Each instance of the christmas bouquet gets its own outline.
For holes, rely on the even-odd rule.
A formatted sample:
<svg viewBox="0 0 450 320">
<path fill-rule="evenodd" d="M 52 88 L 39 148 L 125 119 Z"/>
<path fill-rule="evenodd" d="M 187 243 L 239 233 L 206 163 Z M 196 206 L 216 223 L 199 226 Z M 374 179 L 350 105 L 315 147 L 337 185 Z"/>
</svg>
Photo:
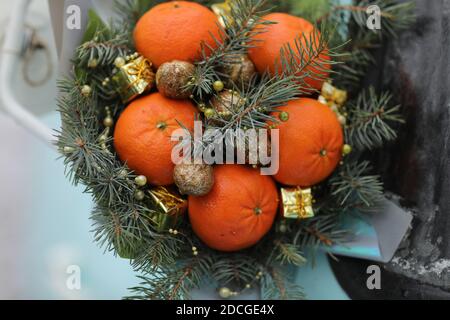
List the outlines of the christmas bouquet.
<svg viewBox="0 0 450 320">
<path fill-rule="evenodd" d="M 57 142 L 72 181 L 86 186 L 96 205 L 92 213 L 95 239 L 105 248 L 130 261 L 142 280 L 141 286 L 131 289 L 133 298 L 158 299 L 180 299 L 189 297 L 190 292 L 206 283 L 215 283 L 222 298 L 235 296 L 251 288 L 259 288 L 263 299 L 297 299 L 303 297 L 301 287 L 292 281 L 289 265 L 303 266 L 310 257 L 306 254 L 321 246 L 325 250 L 351 236 L 342 226 L 342 217 L 374 211 L 383 195 L 382 182 L 369 163 L 371 151 L 396 138 L 396 130 L 402 122 L 400 107 L 393 102 L 389 93 L 380 93 L 362 84 L 362 79 L 374 62 L 370 52 L 383 40 L 409 24 L 412 6 L 391 1 L 356 1 L 351 5 L 340 5 L 330 1 L 286 1 L 232 0 L 219 3 L 212 1 L 165 1 L 137 0 L 116 3 L 120 18 L 106 24 L 92 11 L 83 41 L 74 54 L 71 77 L 60 82 L 61 96 L 59 103 L 62 125 Z M 376 4 L 374 27 L 379 22 L 381 30 L 368 30 L 366 9 Z"/>
</svg>

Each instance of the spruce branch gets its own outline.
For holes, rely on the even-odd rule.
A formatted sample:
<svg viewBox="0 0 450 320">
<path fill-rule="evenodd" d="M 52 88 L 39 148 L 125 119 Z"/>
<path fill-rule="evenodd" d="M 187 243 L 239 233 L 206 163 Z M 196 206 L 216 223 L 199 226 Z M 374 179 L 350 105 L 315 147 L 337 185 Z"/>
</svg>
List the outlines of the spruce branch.
<svg viewBox="0 0 450 320">
<path fill-rule="evenodd" d="M 355 91 L 361 88 L 361 80 L 366 74 L 368 67 L 374 64 L 373 53 L 374 49 L 379 48 L 383 40 L 396 37 L 401 31 L 406 29 L 412 25 L 415 21 L 414 8 L 415 5 L 413 1 L 401 2 L 390 0 L 377 0 L 373 1 L 365 0 L 357 0 L 351 5 L 346 5 L 334 4 L 331 10 L 319 19 L 321 21 L 327 21 L 337 23 L 340 32 L 336 34 L 338 42 L 343 37 L 352 40 L 344 49 L 352 54 L 340 60 L 343 64 L 336 66 L 337 73 L 334 74 L 335 81 L 340 83 L 350 91 Z M 367 23 L 369 17 L 366 11 L 370 5 L 377 5 L 380 9 L 380 30 L 368 30 Z"/>
<path fill-rule="evenodd" d="M 241 286 L 254 282 L 255 277 L 262 268 L 259 262 L 250 256 L 242 254 L 236 254 L 231 256 L 220 254 L 215 257 L 215 261 L 212 267 L 212 278 L 218 283 L 222 285 L 229 285 L 229 284 Z"/>
<path fill-rule="evenodd" d="M 263 300 L 298 300 L 305 299 L 305 295 L 302 287 L 296 284 L 293 280 L 293 276 L 279 267 L 271 266 L 267 270 L 264 274 L 261 280 L 261 296 Z"/>
<path fill-rule="evenodd" d="M 276 240 L 275 243 L 275 249 L 278 253 L 276 257 L 275 256 L 275 261 L 278 261 L 282 265 L 293 265 L 299 267 L 305 264 L 307 260 L 302 254 L 297 245 L 290 243 L 286 243 Z"/>
<path fill-rule="evenodd" d="M 226 119 L 219 119 L 219 126 L 216 119 L 207 122 L 207 128 L 216 130 L 224 134 L 227 129 L 252 129 L 267 128 L 268 123 L 276 123 L 280 120 L 270 114 L 278 111 L 280 107 L 306 93 L 311 93 L 312 89 L 308 84 L 307 79 L 310 78 L 323 80 L 329 69 L 329 66 L 334 64 L 333 59 L 341 55 L 338 51 L 340 46 L 331 49 L 328 45 L 332 32 L 324 25 L 320 30 L 315 31 L 308 35 L 300 35 L 295 41 L 293 45 L 287 44 L 280 50 L 280 65 L 273 76 L 266 72 L 259 78 L 253 77 L 249 85 L 243 88 L 234 87 L 236 94 L 244 99 L 236 99 L 228 109 L 230 116 Z"/>
<path fill-rule="evenodd" d="M 132 265 L 135 270 L 146 273 L 151 273 L 161 266 L 165 266 L 175 264 L 177 258 L 180 253 L 181 239 L 172 236 L 164 235 L 155 235 L 146 241 L 144 245 L 141 245 L 140 252 L 135 259 L 133 259 Z"/>
<path fill-rule="evenodd" d="M 215 81 L 227 76 L 219 70 L 230 63 L 236 62 L 240 55 L 245 54 L 249 48 L 257 45 L 257 41 L 251 40 L 257 35 L 264 32 L 264 26 L 272 24 L 272 22 L 260 19 L 268 11 L 263 8 L 266 0 L 233 0 L 231 3 L 231 19 L 225 16 L 222 17 L 225 24 L 225 30 L 220 32 L 219 38 L 212 36 L 216 49 L 205 43 L 202 46 L 202 59 L 196 63 L 195 72 L 191 82 L 187 84 L 186 89 L 191 91 L 202 101 L 214 92 L 212 86 Z"/>
<path fill-rule="evenodd" d="M 400 3 L 394 0 L 361 0 L 357 1 L 355 5 L 345 6 L 343 5 L 334 7 L 334 10 L 343 10 L 350 11 L 354 22 L 361 28 L 367 28 L 367 23 L 368 15 L 366 11 L 371 6 L 376 5 L 380 10 L 381 34 L 396 38 L 398 31 L 408 28 L 415 20 L 414 10 L 415 6 L 414 2 L 409 2 L 409 1 Z"/>
<path fill-rule="evenodd" d="M 336 199 L 339 206 L 358 209 L 362 210 L 376 206 L 383 196 L 383 185 L 378 175 L 371 175 L 370 172 L 372 169 L 369 162 L 365 161 L 359 163 L 351 163 L 343 166 L 330 180 L 331 190 L 331 195 Z"/>
<path fill-rule="evenodd" d="M 306 220 L 302 220 L 293 237 L 292 243 L 300 248 L 304 250 L 309 249 L 315 250 L 320 247 L 327 249 L 326 248 L 334 244 L 338 244 L 348 240 L 350 235 L 349 231 L 342 228 L 341 223 L 341 215 L 336 212 L 329 213 L 325 212 L 321 212 L 314 217 Z M 313 255 L 314 251 L 312 251 Z"/>
<path fill-rule="evenodd" d="M 175 265 L 167 265 L 153 271 L 151 275 L 138 276 L 141 280 L 140 285 L 129 289 L 134 295 L 126 298 L 130 299 L 145 300 L 181 300 L 189 298 L 191 290 L 199 287 L 209 278 L 211 269 L 212 260 L 208 257 L 198 257 L 180 261 Z"/>
<path fill-rule="evenodd" d="M 360 94 L 355 102 L 348 105 L 347 107 L 349 115 L 349 124 L 345 129 L 346 141 L 358 150 L 373 149 L 382 146 L 384 143 L 397 139 L 397 134 L 393 126 L 399 123 L 405 123 L 400 113 L 400 105 L 391 105 L 392 96 L 388 93 L 376 94 L 374 88 L 371 87 Z"/>
</svg>

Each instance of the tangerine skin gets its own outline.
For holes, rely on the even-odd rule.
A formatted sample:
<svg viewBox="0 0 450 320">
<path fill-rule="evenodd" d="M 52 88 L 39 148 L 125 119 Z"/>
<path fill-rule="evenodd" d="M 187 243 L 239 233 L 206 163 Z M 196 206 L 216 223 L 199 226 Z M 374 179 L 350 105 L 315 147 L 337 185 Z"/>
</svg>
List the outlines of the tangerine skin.
<svg viewBox="0 0 450 320">
<path fill-rule="evenodd" d="M 313 24 L 302 18 L 284 13 L 271 13 L 261 19 L 276 22 L 275 24 L 264 26 L 265 32 L 259 34 L 254 37 L 255 47 L 250 48 L 249 52 L 249 56 L 255 65 L 258 72 L 262 73 L 267 70 L 271 75 L 275 75 L 277 70 L 281 70 L 280 50 L 289 43 L 295 51 L 295 39 L 304 34 L 308 41 L 311 34 L 314 30 Z M 307 84 L 313 89 L 321 90 L 324 80 L 329 77 L 329 72 L 331 68 L 331 64 L 322 63 L 323 70 L 319 70 L 314 67 L 310 66 L 304 71 L 320 75 L 322 79 L 317 79 L 313 77 L 309 76 L 304 79 Z M 330 61 L 329 55 L 327 55 L 326 50 L 319 56 L 319 60 Z M 313 90 L 307 89 L 306 91 L 312 93 Z M 306 42 L 302 37 L 302 43 Z M 315 61 L 318 61 L 316 57 Z"/>
<path fill-rule="evenodd" d="M 203 42 L 214 48 L 218 47 L 212 36 L 219 39 L 221 29 L 219 26 L 217 16 L 210 10 L 206 7 L 193 2 L 183 1 L 173 1 L 156 5 L 142 16 L 137 23 L 134 32 L 134 40 L 137 51 L 152 62 L 157 69 L 163 63 L 175 60 L 190 62 L 195 62 L 201 58 L 201 43 Z"/>
<path fill-rule="evenodd" d="M 342 148 L 344 139 L 342 128 L 334 112 L 327 106 L 313 99 L 307 98 L 302 98 L 288 102 L 287 105 L 279 108 L 280 112 L 284 111 L 289 113 L 289 120 L 286 122 L 281 122 L 278 126 L 280 138 L 279 153 L 279 169 L 278 173 L 274 175 L 275 180 L 284 185 L 307 187 L 314 185 L 324 180 L 333 172 L 340 161 L 342 156 Z M 277 117 L 279 113 L 273 113 L 272 116 Z"/>
<path fill-rule="evenodd" d="M 205 244 L 214 249 L 227 252 L 236 251 L 250 247 L 257 243 L 270 230 L 275 218 L 278 206 L 278 194 L 276 186 L 271 177 L 260 175 L 259 170 L 241 165 L 222 165 L 214 167 L 214 175 L 215 183 L 212 189 L 207 195 L 199 197 L 189 196 L 189 217 L 193 230 Z"/>
<path fill-rule="evenodd" d="M 173 184 L 173 170 L 175 166 L 171 159 L 172 148 L 177 143 L 171 140 L 171 135 L 174 130 L 181 128 L 179 122 L 188 129 L 192 131 L 194 127 L 194 122 L 196 111 L 195 106 L 188 100 L 171 100 L 158 93 L 153 93 L 139 98 L 130 103 L 122 113 L 117 122 L 114 132 L 114 143 L 115 149 L 120 159 L 128 165 L 128 167 L 138 174 L 146 176 L 149 183 L 156 185 L 168 185 Z"/>
</svg>

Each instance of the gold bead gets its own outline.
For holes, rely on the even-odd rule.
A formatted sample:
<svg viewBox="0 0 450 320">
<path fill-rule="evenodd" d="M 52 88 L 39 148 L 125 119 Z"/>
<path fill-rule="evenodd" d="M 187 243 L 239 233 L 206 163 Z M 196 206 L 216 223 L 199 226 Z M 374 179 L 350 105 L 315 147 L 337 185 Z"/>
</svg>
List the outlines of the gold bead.
<svg viewBox="0 0 450 320">
<path fill-rule="evenodd" d="M 90 59 L 89 58 L 88 64 L 88 68 L 96 68 L 98 65 L 98 60 L 94 58 Z"/>
<path fill-rule="evenodd" d="M 219 289 L 219 296 L 224 299 L 227 299 L 231 297 L 232 296 L 232 292 L 229 288 L 225 287 L 223 287 Z"/>
<path fill-rule="evenodd" d="M 126 169 L 122 169 L 119 173 L 119 175 L 118 173 L 119 177 L 124 178 L 126 177 L 128 173 Z"/>
<path fill-rule="evenodd" d="M 192 251 L 197 251 L 197 249 L 194 245 L 192 248 Z"/>
<path fill-rule="evenodd" d="M 139 191 L 136 191 L 135 195 L 135 199 L 139 201 L 142 201 L 145 197 L 145 193 L 141 190 L 137 190 Z"/>
<path fill-rule="evenodd" d="M 66 153 L 71 153 L 75 151 L 75 148 L 69 146 L 65 146 L 63 149 L 63 152 Z"/>
<path fill-rule="evenodd" d="M 88 85 L 83 85 L 81 89 L 81 94 L 86 97 L 90 96 L 92 92 L 92 90 L 90 86 Z"/>
<path fill-rule="evenodd" d="M 104 119 L 103 123 L 105 127 L 112 127 L 114 123 L 114 122 L 113 118 L 109 116 L 108 116 Z"/>
<path fill-rule="evenodd" d="M 283 122 L 285 122 L 289 120 L 289 113 L 285 111 L 282 111 L 279 115 L 279 119 Z"/>
<path fill-rule="evenodd" d="M 196 256 L 198 255 L 198 252 L 197 251 L 193 251 L 193 255 Z"/>
<path fill-rule="evenodd" d="M 347 155 L 351 153 L 352 151 L 352 147 L 348 144 L 344 144 L 342 148 L 342 151 L 343 155 Z"/>
<path fill-rule="evenodd" d="M 338 121 L 339 121 L 341 125 L 345 125 L 346 123 L 346 117 L 342 115 L 338 115 Z"/>
<path fill-rule="evenodd" d="M 216 92 L 219 92 L 223 90 L 224 88 L 224 83 L 222 81 L 218 80 L 213 83 L 213 87 Z"/>
<path fill-rule="evenodd" d="M 246 288 L 248 289 L 252 287 L 251 286 L 250 284 L 246 284 L 245 287 Z"/>
<path fill-rule="evenodd" d="M 178 234 L 178 230 L 174 229 L 176 230 L 173 230 L 173 234 L 176 235 Z"/>
<path fill-rule="evenodd" d="M 120 68 L 124 66 L 126 61 L 125 60 L 123 57 L 117 57 L 114 62 L 114 65 L 118 68 Z"/>
<path fill-rule="evenodd" d="M 141 187 L 145 186 L 147 184 L 147 180 L 146 176 L 142 175 L 140 175 L 136 177 L 135 180 L 136 185 L 137 185 Z"/>
<path fill-rule="evenodd" d="M 208 118 L 213 117 L 215 114 L 215 110 L 211 108 L 208 108 L 204 110 L 204 115 Z"/>
</svg>

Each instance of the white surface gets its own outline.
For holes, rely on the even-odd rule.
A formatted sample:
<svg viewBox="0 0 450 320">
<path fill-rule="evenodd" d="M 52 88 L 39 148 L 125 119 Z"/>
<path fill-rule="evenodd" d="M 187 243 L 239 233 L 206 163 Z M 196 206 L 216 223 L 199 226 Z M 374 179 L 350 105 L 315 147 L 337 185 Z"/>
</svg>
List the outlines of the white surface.
<svg viewBox="0 0 450 320">
<path fill-rule="evenodd" d="M 3 106 L 0 105 L 0 135 L 2 139 L 2 145 L 0 161 L 0 282 L 0 298 L 18 298 L 27 287 L 23 280 L 24 264 L 23 255 L 17 254 L 25 250 L 28 229 L 30 197 L 33 191 L 28 180 L 33 174 L 34 155 L 31 147 L 38 145 L 45 149 L 43 144 L 4 114 Z M 22 66 L 19 66 L 16 76 L 13 80 L 14 95 L 24 104 L 29 105 L 35 114 L 42 114 L 55 109 L 56 88 L 55 83 L 56 79 L 55 75 L 45 86 L 38 88 L 31 87 L 22 80 Z M 51 31 L 44 21 L 48 21 L 46 16 L 48 9 L 46 0 L 35 0 L 32 5 L 27 20 L 31 25 L 37 28 L 39 34 L 46 40 L 53 53 L 53 44 Z M 6 26 L 11 10 L 11 4 L 7 1 L 0 1 L 0 26 Z M 38 61 L 32 64 L 32 73 L 39 73 L 44 65 Z M 5 28 L 1 28 L 4 33 Z"/>
</svg>

